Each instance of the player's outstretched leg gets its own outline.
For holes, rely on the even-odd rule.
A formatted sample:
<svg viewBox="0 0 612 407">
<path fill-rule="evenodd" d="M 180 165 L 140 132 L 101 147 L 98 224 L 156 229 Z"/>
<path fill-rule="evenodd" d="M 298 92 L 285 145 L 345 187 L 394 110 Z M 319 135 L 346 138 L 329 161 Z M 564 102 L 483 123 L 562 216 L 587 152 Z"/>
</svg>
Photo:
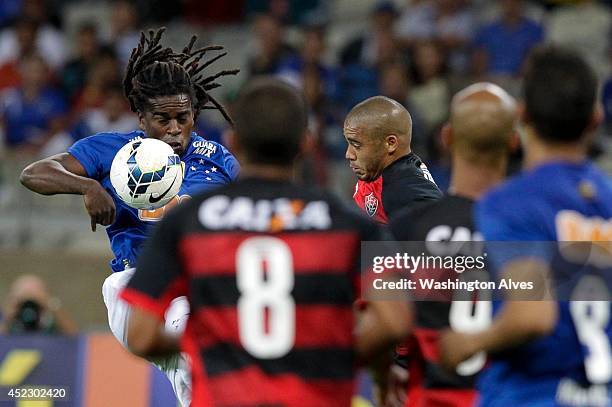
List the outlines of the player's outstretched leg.
<svg viewBox="0 0 612 407">
<path fill-rule="evenodd" d="M 109 325 L 113 334 L 122 345 L 127 348 L 127 326 L 130 313 L 129 305 L 119 297 L 119 293 L 127 284 L 136 269 L 129 269 L 121 272 L 114 273 L 105 280 L 102 289 L 104 301 L 107 308 Z M 167 358 L 158 359 L 151 362 L 167 376 L 171 383 L 175 394 L 182 406 L 186 407 L 190 405 L 191 397 L 191 372 L 189 360 L 186 354 L 181 353 Z M 179 334 L 184 331 L 189 314 L 189 306 L 185 297 L 179 297 L 173 300 L 165 316 L 165 327 L 168 332 Z"/>
</svg>

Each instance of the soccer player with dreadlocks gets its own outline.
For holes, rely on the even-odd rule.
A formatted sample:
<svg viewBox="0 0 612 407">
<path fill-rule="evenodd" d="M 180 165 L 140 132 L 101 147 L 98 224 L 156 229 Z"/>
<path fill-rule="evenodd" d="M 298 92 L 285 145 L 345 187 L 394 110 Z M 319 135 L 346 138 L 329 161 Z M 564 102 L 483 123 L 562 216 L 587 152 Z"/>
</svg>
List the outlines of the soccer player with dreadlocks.
<svg viewBox="0 0 612 407">
<path fill-rule="evenodd" d="M 160 45 L 164 28 L 141 35 L 138 47 L 133 50 L 125 75 L 124 89 L 132 110 L 138 114 L 140 129 L 129 133 L 99 133 L 78 141 L 65 152 L 36 162 L 25 168 L 21 176 L 23 185 L 35 192 L 45 195 L 62 194 L 83 194 L 85 207 L 91 219 L 92 232 L 96 230 L 96 223 L 105 226 L 115 258 L 110 262 L 113 273 L 104 282 L 103 295 L 108 311 L 109 324 L 114 335 L 122 344 L 126 344 L 126 330 L 129 308 L 117 295 L 126 284 L 133 273 L 138 253 L 153 224 L 161 218 L 165 210 L 197 192 L 206 191 L 234 180 L 240 168 L 236 160 L 222 145 L 204 139 L 193 132 L 194 123 L 201 109 L 218 109 L 229 123 L 230 119 L 222 106 L 207 92 L 220 85 L 214 81 L 221 76 L 237 74 L 238 70 L 222 71 L 210 76 L 204 75 L 203 70 L 226 54 L 222 53 L 205 61 L 206 54 L 221 50 L 220 45 L 194 49 L 195 36 L 180 54 Z M 109 173 L 113 158 L 119 149 L 132 140 L 146 137 L 158 139 L 170 145 L 185 165 L 184 180 L 177 196 L 165 206 L 153 211 L 137 210 L 128 206 L 117 197 L 110 182 Z M 186 407 L 190 403 L 190 376 L 185 358 L 178 354 L 172 357 L 156 361 L 157 365 L 170 379 L 178 399 Z M 189 311 L 184 296 L 173 301 L 173 306 L 166 314 L 166 329 L 179 332 L 183 329 Z"/>
</svg>

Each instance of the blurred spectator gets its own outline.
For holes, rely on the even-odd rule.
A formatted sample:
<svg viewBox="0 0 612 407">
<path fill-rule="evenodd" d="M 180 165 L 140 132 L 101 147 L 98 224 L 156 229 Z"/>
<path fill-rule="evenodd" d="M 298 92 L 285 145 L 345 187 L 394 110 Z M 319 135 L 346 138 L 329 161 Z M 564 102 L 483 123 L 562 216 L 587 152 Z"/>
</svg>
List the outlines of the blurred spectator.
<svg viewBox="0 0 612 407">
<path fill-rule="evenodd" d="M 49 11 L 45 9 L 45 0 L 23 0 L 21 16 L 21 19 L 30 21 L 36 27 L 35 42 L 36 52 L 41 55 L 53 70 L 57 70 L 62 66 L 66 59 L 67 52 L 63 33 L 59 31 L 48 22 Z M 0 65 L 12 61 L 18 60 L 20 55 L 25 55 L 22 49 L 23 43 L 20 39 L 17 32 L 18 24 L 4 30 L 0 35 Z"/>
<path fill-rule="evenodd" d="M 596 163 L 610 174 L 612 174 L 612 73 L 611 71 L 604 83 L 601 95 L 602 99 L 601 100 L 605 116 L 604 119 L 603 133 L 599 140 L 597 141 L 602 151 L 602 153 Z M 612 61 L 612 49 L 609 56 Z"/>
<path fill-rule="evenodd" d="M 309 107 L 309 135 L 308 140 L 310 148 L 306 157 L 302 157 L 299 167 L 299 177 L 303 183 L 324 185 L 327 181 L 327 158 L 343 160 L 345 143 L 340 131 L 332 134 L 325 131 L 333 125 L 338 130 L 340 113 L 335 110 L 333 101 L 336 95 L 337 82 L 336 71 L 331 65 L 324 61 L 323 56 L 326 48 L 325 35 L 325 27 L 320 24 L 315 24 L 304 27 L 303 34 L 303 39 L 299 53 L 285 59 L 281 62 L 277 75 L 303 91 Z M 326 135 L 333 136 L 328 140 L 324 139 Z"/>
<path fill-rule="evenodd" d="M 404 9 L 395 26 L 395 30 L 397 35 L 400 39 L 405 47 L 410 48 L 417 42 L 430 39 L 434 36 L 435 26 L 434 22 L 436 11 L 434 0 L 408 0 Z"/>
<path fill-rule="evenodd" d="M 318 25 L 306 26 L 303 31 L 303 40 L 299 52 L 287 57 L 280 62 L 277 71 L 277 75 L 291 83 L 298 88 L 303 88 L 304 82 L 303 74 L 307 70 L 316 70 L 317 74 L 323 85 L 323 92 L 327 98 L 333 98 L 336 93 L 336 71 L 331 65 L 324 61 L 323 56 L 326 50 L 325 33 L 325 27 Z"/>
<path fill-rule="evenodd" d="M 410 93 L 410 102 L 422 115 L 424 131 L 427 138 L 446 120 L 448 113 L 448 106 L 450 99 L 450 89 L 446 78 L 447 68 L 443 52 L 441 48 L 437 43 L 431 41 L 418 43 L 414 48 L 413 65 L 413 81 L 414 85 Z"/>
<path fill-rule="evenodd" d="M 14 25 L 14 31 L 16 36 L 18 48 L 18 52 L 12 60 L 8 60 L 0 65 L 0 89 L 19 86 L 21 82 L 21 78 L 19 72 L 19 63 L 22 57 L 36 52 L 36 48 L 37 25 L 33 20 L 24 18 L 16 21 Z"/>
<path fill-rule="evenodd" d="M 392 28 L 397 15 L 397 10 L 392 2 L 383 2 L 375 5 L 370 17 L 370 28 L 365 35 L 359 36 L 350 41 L 340 52 L 340 63 L 345 66 L 352 64 L 358 64 L 373 67 L 379 64 L 389 62 L 390 59 L 397 57 L 396 51 L 395 36 Z"/>
<path fill-rule="evenodd" d="M 6 143 L 9 148 L 29 153 L 37 153 L 55 136 L 59 136 L 64 128 L 67 110 L 67 106 L 63 96 L 60 92 L 52 87 L 49 81 L 49 70 L 44 58 L 34 54 L 23 58 L 20 64 L 20 74 L 23 79 L 23 83 L 20 87 L 8 89 L 2 95 L 0 112 L 2 116 L 5 132 Z"/>
<path fill-rule="evenodd" d="M 21 0 L 2 0 L 0 3 L 0 28 L 3 28 L 12 22 L 19 14 L 21 10 Z"/>
<path fill-rule="evenodd" d="M 339 101 L 346 111 L 358 103 L 378 93 L 378 81 L 379 69 L 387 64 L 406 59 L 397 42 L 393 30 L 393 24 L 397 16 L 397 12 L 392 2 L 377 3 L 371 13 L 370 20 L 370 28 L 365 34 L 350 41 L 340 52 L 340 61 L 342 68 L 339 77 Z"/>
<path fill-rule="evenodd" d="M 119 63 L 113 50 L 104 46 L 100 50 L 94 62 L 88 71 L 85 85 L 74 98 L 73 103 L 73 113 L 77 113 L 92 108 L 97 108 L 102 106 L 104 101 L 103 99 L 106 88 L 113 84 L 121 81 L 121 73 Z"/>
<path fill-rule="evenodd" d="M 322 136 L 326 126 L 327 112 L 325 104 L 326 100 L 324 92 L 324 88 L 320 73 L 316 66 L 312 65 L 308 65 L 302 70 L 301 85 L 309 109 L 308 116 L 308 132 L 305 140 L 307 147 L 304 153 L 298 158 L 296 168 L 296 180 L 305 185 L 324 185 L 327 177 L 326 166 L 327 162 L 323 148 Z"/>
<path fill-rule="evenodd" d="M 417 42 L 434 40 L 440 43 L 450 56 L 450 63 L 452 68 L 458 71 L 465 71 L 468 65 L 467 48 L 472 39 L 475 20 L 471 9 L 467 7 L 465 0 L 450 0 L 418 1 L 409 2 L 396 24 L 395 31 L 402 45 L 407 48 L 412 48 Z"/>
<path fill-rule="evenodd" d="M 404 64 L 398 63 L 391 63 L 384 66 L 381 70 L 380 80 L 379 84 L 380 94 L 388 97 L 396 101 L 406 107 L 408 103 L 409 95 L 408 69 Z M 409 111 L 412 117 L 412 113 L 409 109 Z"/>
<path fill-rule="evenodd" d="M 184 16 L 186 17 L 192 11 L 187 9 L 187 4 L 189 0 L 174 1 L 162 0 L 131 0 L 138 11 L 138 15 L 139 21 L 146 21 L 151 24 L 149 27 L 152 27 L 152 24 L 158 25 L 161 23 L 170 22 L 178 17 Z M 201 3 L 215 3 L 209 0 Z M 240 2 L 240 0 L 234 0 L 228 3 Z M 67 0 L 71 2 L 75 0 Z M 65 0 L 57 0 L 60 1 L 67 1 Z"/>
<path fill-rule="evenodd" d="M 448 56 L 448 61 L 451 68 L 457 72 L 463 72 L 467 70 L 468 64 L 468 44 L 472 41 L 475 19 L 472 12 L 466 5 L 466 0 L 437 0 L 436 32 L 434 38 L 442 44 Z"/>
<path fill-rule="evenodd" d="M 476 76 L 491 75 L 509 75 L 514 76 L 520 73 L 523 63 L 530 50 L 536 45 L 543 40 L 544 33 L 543 29 L 539 24 L 525 16 L 523 12 L 523 0 L 501 0 L 502 12 L 501 18 L 481 28 L 475 36 L 473 62 Z"/>
<path fill-rule="evenodd" d="M 13 87 L 17 87 L 21 83 L 21 79 L 18 67 L 18 63 L 14 62 L 10 62 L 0 66 L 0 91 L 9 88 Z"/>
<path fill-rule="evenodd" d="M 260 13 L 266 13 L 272 15 L 280 21 L 289 24 L 304 24 L 308 16 L 322 5 L 320 0 L 243 0 L 245 2 L 247 16 Z"/>
<path fill-rule="evenodd" d="M 122 67 L 127 65 L 127 62 L 131 54 L 133 48 L 137 45 L 140 35 L 138 28 L 139 23 L 138 14 L 134 4 L 127 0 L 118 0 L 113 3 L 111 17 L 111 34 L 110 43 L 113 48 Z"/>
<path fill-rule="evenodd" d="M 4 318 L 0 324 L 0 333 L 11 334 L 20 334 L 37 333 L 67 335 L 75 335 L 78 329 L 74 321 L 62 310 L 60 301 L 56 298 L 51 297 L 43 280 L 35 275 L 23 275 L 15 280 L 11 286 L 5 301 L 3 310 Z"/>
<path fill-rule="evenodd" d="M 61 6 L 70 0 L 21 0 L 22 7 L 21 10 L 21 14 L 27 18 L 33 19 L 42 26 L 51 26 L 55 28 L 55 32 L 64 37 L 64 33 L 62 31 L 62 22 L 60 16 L 58 15 L 61 11 Z"/>
<path fill-rule="evenodd" d="M 97 26 L 92 23 L 86 23 L 79 28 L 76 35 L 75 48 L 75 55 L 65 66 L 61 74 L 62 87 L 68 99 L 72 101 L 82 89 L 85 85 L 88 74 L 92 68 L 100 51 L 100 43 L 98 37 Z"/>
<path fill-rule="evenodd" d="M 209 0 L 205 1 L 197 0 L 184 0 L 180 3 L 183 7 L 182 13 L 185 20 L 190 23 L 196 25 L 215 23 L 238 23 L 244 18 L 244 0 L 235 0 L 231 1 L 223 0 Z M 160 0 L 162 4 L 173 3 L 166 0 Z"/>
<path fill-rule="evenodd" d="M 271 16 L 284 24 L 288 24 L 290 22 L 289 20 L 290 8 L 290 4 L 289 0 L 267 0 L 267 8 L 266 12 Z"/>
<path fill-rule="evenodd" d="M 122 85 L 118 83 L 113 85 L 106 87 L 103 96 L 103 103 L 102 107 L 87 110 L 82 113 L 82 117 L 76 125 L 72 132 L 73 141 L 101 132 L 120 132 L 127 133 L 138 129 L 138 120 L 135 114 L 130 111 L 125 98 Z"/>
<path fill-rule="evenodd" d="M 406 65 L 400 62 L 386 64 L 380 71 L 379 80 L 379 94 L 386 96 L 394 100 L 403 105 L 410 114 L 412 119 L 412 134 L 411 147 L 421 158 L 425 158 L 425 153 L 426 135 L 422 123 L 421 115 L 417 108 L 414 106 L 410 100 L 411 85 L 408 78 L 408 69 Z"/>
<path fill-rule="evenodd" d="M 301 178 L 308 184 L 327 185 L 329 176 L 328 165 L 330 161 L 343 161 L 345 144 L 341 129 L 341 113 L 337 108 L 331 95 L 326 88 L 327 79 L 323 76 L 323 71 L 314 65 L 307 65 L 302 73 L 302 88 L 309 108 L 308 123 L 309 135 L 308 140 L 310 148 L 308 150 L 309 156 L 302 166 L 303 173 Z"/>
<path fill-rule="evenodd" d="M 580 51 L 595 70 L 600 74 L 606 74 L 609 47 L 611 46 L 610 40 L 612 33 L 612 15 L 609 8 L 592 0 L 583 0 L 574 4 L 558 8 L 552 11 L 548 19 L 547 29 L 548 39 L 552 42 L 572 47 Z"/>
<path fill-rule="evenodd" d="M 291 46 L 284 42 L 284 28 L 280 21 L 270 15 L 262 14 L 255 17 L 253 24 L 253 29 L 256 39 L 255 54 L 250 59 L 248 63 L 248 76 L 275 74 L 278 70 L 280 62 L 291 55 L 295 54 L 295 50 Z"/>
<path fill-rule="evenodd" d="M 351 64 L 344 67 L 339 71 L 338 78 L 338 104 L 347 112 L 353 106 L 366 99 L 377 94 L 378 90 L 378 73 L 375 68 L 366 66 L 359 64 Z"/>
</svg>

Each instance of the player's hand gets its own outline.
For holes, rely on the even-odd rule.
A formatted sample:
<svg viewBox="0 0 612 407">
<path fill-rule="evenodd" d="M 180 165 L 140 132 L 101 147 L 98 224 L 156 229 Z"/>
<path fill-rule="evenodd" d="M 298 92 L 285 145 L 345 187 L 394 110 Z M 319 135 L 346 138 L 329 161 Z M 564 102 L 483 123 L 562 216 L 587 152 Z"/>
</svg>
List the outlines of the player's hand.
<svg viewBox="0 0 612 407">
<path fill-rule="evenodd" d="M 440 364 L 450 371 L 455 371 L 458 365 L 463 361 L 468 359 L 478 352 L 475 339 L 473 335 L 447 330 L 441 334 L 439 342 L 440 358 Z"/>
<path fill-rule="evenodd" d="M 84 195 L 84 201 L 86 209 L 91 219 L 91 225 L 92 231 L 96 231 L 96 224 L 107 226 L 114 222 L 116 209 L 113 199 L 103 187 L 97 181 L 93 181 Z"/>
<path fill-rule="evenodd" d="M 408 385 L 408 377 L 409 377 L 407 369 L 399 365 L 393 364 L 390 369 L 388 380 L 387 391 L 384 403 L 384 407 L 404 407 L 406 402 L 406 397 Z"/>
</svg>

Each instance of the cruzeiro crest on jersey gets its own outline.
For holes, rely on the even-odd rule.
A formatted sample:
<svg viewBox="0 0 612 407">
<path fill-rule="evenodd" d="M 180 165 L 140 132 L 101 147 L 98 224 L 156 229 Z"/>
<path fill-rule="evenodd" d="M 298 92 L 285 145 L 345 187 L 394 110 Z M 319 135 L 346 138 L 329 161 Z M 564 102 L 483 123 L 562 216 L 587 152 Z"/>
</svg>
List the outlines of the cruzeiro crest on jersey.
<svg viewBox="0 0 612 407">
<path fill-rule="evenodd" d="M 203 155 L 207 157 L 207 158 L 211 158 L 212 155 L 216 153 L 217 149 L 216 145 L 209 141 L 203 140 L 205 141 L 194 141 L 193 144 L 194 149 L 193 154 Z"/>
<path fill-rule="evenodd" d="M 376 214 L 378 207 L 378 200 L 374 194 L 373 192 L 369 194 L 364 198 L 364 206 L 367 213 L 370 217 L 372 217 Z"/>
</svg>

